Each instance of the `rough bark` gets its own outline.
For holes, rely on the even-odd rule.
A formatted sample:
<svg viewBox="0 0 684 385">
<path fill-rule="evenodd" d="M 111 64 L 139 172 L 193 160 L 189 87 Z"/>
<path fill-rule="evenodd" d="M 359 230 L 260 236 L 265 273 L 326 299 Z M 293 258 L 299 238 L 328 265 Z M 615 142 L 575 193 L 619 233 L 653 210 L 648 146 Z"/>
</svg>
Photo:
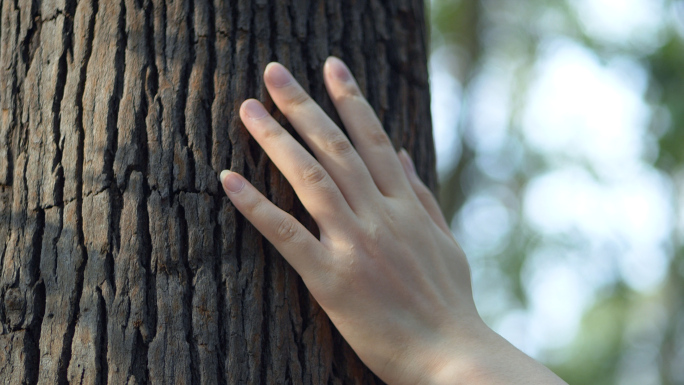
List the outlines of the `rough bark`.
<svg viewBox="0 0 684 385">
<path fill-rule="evenodd" d="M 286 65 L 320 104 L 335 116 L 322 81 L 322 65 L 327 55 L 337 55 L 348 63 L 397 147 L 405 146 L 414 157 L 419 172 L 432 188 L 435 184 L 434 155 L 430 125 L 423 1 L 419 0 L 201 0 L 119 0 L 3 0 L 0 9 L 0 349 L 0 383 L 169 384 L 293 383 L 306 384 L 378 383 L 335 330 L 293 270 L 235 209 L 221 191 L 216 175 L 226 167 L 242 173 L 280 206 L 314 228 L 289 186 L 242 127 L 236 109 L 247 97 L 259 97 L 283 122 L 266 93 L 260 76 L 267 62 L 276 60 Z"/>
</svg>

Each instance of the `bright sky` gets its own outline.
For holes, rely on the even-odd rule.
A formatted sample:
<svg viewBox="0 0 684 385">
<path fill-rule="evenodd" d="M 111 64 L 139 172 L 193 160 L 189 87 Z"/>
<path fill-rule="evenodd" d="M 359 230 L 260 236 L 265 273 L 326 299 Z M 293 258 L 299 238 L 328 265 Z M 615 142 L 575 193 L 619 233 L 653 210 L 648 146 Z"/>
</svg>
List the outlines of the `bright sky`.
<svg viewBox="0 0 684 385">
<path fill-rule="evenodd" d="M 620 43 L 625 42 L 632 45 L 646 49 L 653 47 L 658 44 L 659 37 L 658 28 L 662 27 L 665 16 L 665 6 L 663 0 L 571 0 L 570 2 L 581 17 L 585 31 L 597 38 L 612 43 Z"/>
<path fill-rule="evenodd" d="M 571 341 L 578 329 L 582 314 L 591 305 L 597 290 L 619 276 L 636 291 L 649 292 L 661 283 L 667 271 L 669 238 L 675 224 L 673 189 L 668 178 L 649 165 L 652 139 L 646 129 L 651 110 L 644 100 L 647 74 L 636 60 L 621 56 L 604 63 L 578 42 L 559 37 L 543 43 L 522 116 L 521 137 L 524 145 L 543 156 L 552 167 L 533 179 L 523 192 L 522 212 L 525 220 L 534 230 L 550 238 L 567 233 L 577 234 L 587 243 L 575 252 L 544 241 L 532 256 L 523 273 L 530 302 L 529 310 L 510 312 L 495 328 L 518 347 L 534 356 L 544 349 L 559 347 Z M 474 130 L 469 138 L 480 152 L 490 154 L 477 164 L 494 179 L 506 180 L 506 166 L 515 161 L 515 150 L 507 150 L 510 103 L 508 96 L 513 74 L 501 65 L 489 67 L 486 63 L 482 75 L 473 86 L 473 94 L 469 98 Z M 581 17 L 585 31 L 597 39 L 612 43 L 624 41 L 645 52 L 657 46 L 665 10 L 661 0 L 578 0 L 570 2 Z M 459 235 L 467 255 L 496 251 L 497 244 L 510 230 L 512 213 L 505 205 L 511 193 L 503 188 L 482 191 L 465 204 L 454 224 L 464 232 Z M 432 105 L 438 166 L 442 174 L 459 156 L 455 122 L 459 119 L 461 88 L 440 63 L 442 53 L 437 51 L 431 59 Z M 482 285 L 496 279 L 492 270 L 473 270 L 476 300 L 481 311 L 502 306 L 501 299 L 506 293 Z M 613 248 L 615 253 L 606 253 L 606 248 Z"/>
</svg>

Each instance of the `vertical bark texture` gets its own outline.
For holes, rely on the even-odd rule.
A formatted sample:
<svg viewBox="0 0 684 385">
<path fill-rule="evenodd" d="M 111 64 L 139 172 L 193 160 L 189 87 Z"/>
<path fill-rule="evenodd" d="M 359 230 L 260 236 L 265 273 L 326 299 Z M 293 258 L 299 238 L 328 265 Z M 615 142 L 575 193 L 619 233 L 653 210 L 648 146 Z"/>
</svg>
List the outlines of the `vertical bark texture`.
<svg viewBox="0 0 684 385">
<path fill-rule="evenodd" d="M 226 167 L 242 173 L 281 207 L 312 225 L 290 188 L 246 132 L 237 115 L 238 106 L 247 97 L 258 97 L 283 121 L 266 94 L 261 75 L 266 63 L 276 60 L 285 64 L 328 112 L 335 115 L 322 83 L 322 63 L 331 53 L 347 61 L 397 147 L 405 146 L 414 157 L 422 178 L 435 187 L 434 154 L 430 127 L 423 1 L 419 0 L 2 0 L 0 12 L 0 383 L 17 384 L 243 384 L 370 384 L 379 382 L 362 364 L 329 323 L 296 274 L 266 241 L 235 210 L 221 190 L 216 175 Z"/>
</svg>

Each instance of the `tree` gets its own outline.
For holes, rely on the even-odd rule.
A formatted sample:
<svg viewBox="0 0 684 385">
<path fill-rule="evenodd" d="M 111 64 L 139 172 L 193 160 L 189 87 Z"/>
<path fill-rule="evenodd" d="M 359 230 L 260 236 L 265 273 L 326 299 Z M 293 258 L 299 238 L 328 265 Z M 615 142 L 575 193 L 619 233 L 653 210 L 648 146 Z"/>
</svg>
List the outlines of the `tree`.
<svg viewBox="0 0 684 385">
<path fill-rule="evenodd" d="M 193 1 L 129 0 L 115 1 L 73 0 L 37 1 L 2 1 L 0 39 L 0 101 L 2 108 L 0 131 L 0 378 L 3 383 L 85 383 L 89 384 L 202 383 L 379 383 L 361 363 L 311 297 L 295 272 L 234 208 L 221 190 L 216 175 L 226 167 L 242 173 L 279 205 L 315 229 L 285 180 L 244 130 L 236 111 L 243 99 L 256 96 L 275 111 L 262 83 L 262 70 L 273 59 L 285 64 L 323 107 L 335 116 L 323 84 L 321 66 L 331 53 L 347 61 L 397 147 L 405 146 L 414 158 L 420 174 L 430 187 L 435 188 L 434 155 L 430 122 L 423 1 L 416 0 L 388 1 L 283 0 Z"/>
</svg>

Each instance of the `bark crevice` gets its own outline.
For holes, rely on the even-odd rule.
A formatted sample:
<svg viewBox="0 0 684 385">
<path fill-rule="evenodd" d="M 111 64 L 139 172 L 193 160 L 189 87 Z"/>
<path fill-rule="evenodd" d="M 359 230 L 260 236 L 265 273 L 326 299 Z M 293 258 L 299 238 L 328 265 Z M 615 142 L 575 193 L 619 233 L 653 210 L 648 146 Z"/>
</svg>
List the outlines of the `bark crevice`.
<svg viewBox="0 0 684 385">
<path fill-rule="evenodd" d="M 77 243 L 75 253 L 81 255 L 81 264 L 76 267 L 75 293 L 73 307 L 73 311 L 68 318 L 68 322 L 63 347 L 58 365 L 58 384 L 68 384 L 68 371 L 71 361 L 73 340 L 80 310 L 80 303 L 83 292 L 85 270 L 88 260 L 88 253 L 85 244 L 83 216 L 83 203 L 85 134 L 83 118 L 83 112 L 84 106 L 83 99 L 85 91 L 86 74 L 93 46 L 95 21 L 98 10 L 98 4 L 97 0 L 91 0 L 88 5 L 93 11 L 85 29 L 83 63 L 79 70 L 79 76 L 75 100 L 76 116 L 75 121 L 77 134 L 75 179 L 75 199 L 76 205 L 75 212 L 76 216 L 74 226 L 76 227 Z"/>
</svg>

